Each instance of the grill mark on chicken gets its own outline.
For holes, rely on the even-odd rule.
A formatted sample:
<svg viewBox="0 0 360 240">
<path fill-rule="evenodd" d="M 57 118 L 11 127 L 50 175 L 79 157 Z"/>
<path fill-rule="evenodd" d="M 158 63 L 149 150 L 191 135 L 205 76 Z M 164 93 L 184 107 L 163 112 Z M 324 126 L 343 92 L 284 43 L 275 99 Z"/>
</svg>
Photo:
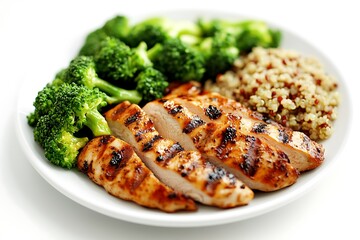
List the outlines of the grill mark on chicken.
<svg viewBox="0 0 360 240">
<path fill-rule="evenodd" d="M 151 140 L 145 143 L 144 144 L 142 150 L 144 152 L 152 150 L 153 147 L 155 142 L 163 138 L 159 135 L 154 135 L 156 136 L 152 136 L 154 137 L 150 139 Z"/>
<path fill-rule="evenodd" d="M 237 136 L 236 133 L 236 129 L 230 126 L 223 131 L 221 135 L 222 137 L 220 144 L 220 145 L 215 148 L 216 154 L 219 159 L 224 159 L 228 157 L 228 153 L 231 151 L 231 147 L 227 145 L 233 143 L 234 144 Z"/>
<path fill-rule="evenodd" d="M 136 133 L 135 133 L 134 137 L 135 136 L 137 142 L 139 142 L 143 140 L 146 133 L 153 132 L 155 130 L 152 122 L 150 121 L 148 121 L 144 123 L 144 127 L 140 129 L 140 127 Z"/>
<path fill-rule="evenodd" d="M 112 142 L 113 140 L 114 139 L 110 136 L 112 135 L 105 135 L 100 138 L 97 145 L 96 150 L 99 155 L 103 155 L 105 150 L 106 150 L 106 146 Z M 90 159 L 91 160 L 84 160 L 84 164 L 83 162 L 81 169 L 80 167 L 80 171 L 86 174 L 88 174 L 92 168 L 92 163 L 94 162 Z M 90 165 L 89 163 L 90 161 Z"/>
<path fill-rule="evenodd" d="M 223 168 L 219 167 L 215 167 L 214 171 L 209 173 L 204 187 L 212 194 L 215 194 L 215 191 L 219 183 L 219 180 L 223 178 L 223 177 L 227 175 L 229 179 L 229 187 L 231 188 L 235 188 L 236 178 L 233 174 L 227 174 L 226 170 Z M 239 186 L 240 189 L 244 189 L 246 187 L 245 184 L 243 184 Z"/>
<path fill-rule="evenodd" d="M 112 139 L 110 135 L 106 135 L 104 136 L 100 139 L 100 143 L 104 145 L 107 145 L 110 141 L 111 143 Z"/>
<path fill-rule="evenodd" d="M 84 173 L 85 174 L 87 174 L 89 170 L 90 168 L 91 170 L 91 165 L 90 167 L 88 161 L 84 161 L 84 163 L 81 168 L 80 171 Z"/>
<path fill-rule="evenodd" d="M 237 135 L 236 134 L 236 129 L 233 127 L 227 127 L 225 131 L 224 130 L 222 137 L 223 135 L 222 144 L 225 145 L 230 142 L 233 143 L 234 143 Z"/>
<path fill-rule="evenodd" d="M 194 117 L 185 123 L 184 122 L 183 131 L 185 133 L 190 133 L 195 129 L 200 126 L 204 125 L 206 123 L 198 116 L 194 116 Z M 170 115 L 175 116 L 181 113 L 183 109 L 184 108 L 180 105 L 174 104 L 174 103 L 170 101 L 166 101 L 165 103 L 164 101 L 164 106 Z"/>
<path fill-rule="evenodd" d="M 279 133 L 279 138 L 278 138 L 281 142 L 286 144 L 289 143 L 291 136 L 291 135 L 287 133 L 284 129 L 280 129 L 280 127 L 278 131 Z"/>
<path fill-rule="evenodd" d="M 222 168 L 218 167 L 216 167 L 214 172 L 209 173 L 208 178 L 207 184 L 212 183 L 217 181 L 226 175 L 226 171 Z M 231 173 L 231 184 L 235 183 L 234 182 L 233 179 L 234 181 L 234 177 Z"/>
<path fill-rule="evenodd" d="M 135 191 L 138 188 L 148 175 L 149 173 L 149 171 L 146 171 L 142 165 L 139 165 L 135 167 L 135 173 L 136 171 L 135 177 L 131 179 L 132 181 L 130 185 L 130 191 L 131 193 Z"/>
<path fill-rule="evenodd" d="M 187 123 L 183 129 L 183 132 L 187 134 L 192 132 L 192 131 L 200 126 L 204 125 L 205 123 L 199 116 L 195 116 L 190 120 L 191 121 Z"/>
<path fill-rule="evenodd" d="M 302 146 L 305 147 L 306 150 L 309 150 L 310 148 L 310 143 L 311 139 L 309 137 L 305 135 L 303 135 L 303 139 Z"/>
<path fill-rule="evenodd" d="M 261 123 L 258 123 L 254 124 L 254 125 L 251 131 L 255 133 L 264 133 L 266 132 L 267 124 L 263 123 L 259 122 Z"/>
<path fill-rule="evenodd" d="M 219 119 L 217 118 L 221 117 L 222 113 L 219 109 L 212 105 L 208 105 L 210 106 L 205 109 L 205 115 L 209 117 L 209 118 L 213 120 L 215 119 Z"/>
<path fill-rule="evenodd" d="M 159 162 L 165 162 L 165 163 L 173 158 L 178 153 L 185 150 L 183 148 L 178 142 L 176 142 L 169 148 L 164 150 L 165 153 L 162 155 L 160 155 L 155 159 Z"/>
<path fill-rule="evenodd" d="M 135 112 L 134 114 L 125 120 L 125 125 L 128 125 L 138 120 L 138 119 L 140 112 Z"/>
<path fill-rule="evenodd" d="M 196 116 L 195 115 L 192 119 L 184 124 L 183 131 L 185 133 L 190 133 L 195 129 L 200 126 L 205 124 L 205 123 L 200 117 Z M 183 108 L 182 106 L 174 104 L 171 103 L 173 102 L 169 102 L 169 104 L 166 104 L 168 102 L 163 102 L 165 103 L 166 110 L 167 108 L 168 113 L 174 116 L 182 112 Z"/>
<path fill-rule="evenodd" d="M 169 110 L 169 112 L 171 115 L 175 115 L 180 112 L 182 111 L 182 106 L 175 106 Z"/>
<path fill-rule="evenodd" d="M 282 151 L 278 151 L 279 160 L 284 161 L 288 163 L 290 163 L 290 160 L 287 154 L 286 154 Z"/>
<path fill-rule="evenodd" d="M 121 162 L 123 157 L 122 156 L 121 151 L 113 151 L 112 153 L 112 157 L 110 161 L 110 166 L 112 166 L 116 168 L 118 168 Z"/>
<path fill-rule="evenodd" d="M 249 145 L 249 147 L 247 153 L 242 155 L 243 162 L 240 163 L 240 168 L 249 176 L 254 176 L 259 166 L 260 158 L 259 160 L 260 147 L 261 141 L 260 143 L 259 139 L 252 136 L 245 136 L 245 140 Z"/>
<path fill-rule="evenodd" d="M 181 177 L 186 178 L 188 178 L 191 174 L 195 172 L 197 168 L 201 168 L 205 167 L 206 170 L 207 168 L 212 170 L 213 166 L 207 165 L 207 162 L 205 162 L 205 166 L 204 165 L 200 165 L 199 162 L 195 161 L 191 161 L 189 162 L 185 162 L 184 164 L 180 164 L 178 171 L 180 172 Z M 184 159 L 190 159 L 191 157 L 191 152 L 181 152 L 180 156 Z"/>
<path fill-rule="evenodd" d="M 111 154 L 112 156 L 108 164 L 105 169 L 105 175 L 107 180 L 112 181 L 123 167 L 126 166 L 127 162 L 131 157 L 134 153 L 134 152 L 131 146 L 127 145 L 126 145 L 122 147 L 124 148 L 118 149 L 114 149 Z"/>
<path fill-rule="evenodd" d="M 114 110 L 112 113 L 114 117 L 117 116 L 121 115 L 126 109 L 128 107 L 125 106 L 121 108 L 117 108 L 115 112 Z"/>
</svg>

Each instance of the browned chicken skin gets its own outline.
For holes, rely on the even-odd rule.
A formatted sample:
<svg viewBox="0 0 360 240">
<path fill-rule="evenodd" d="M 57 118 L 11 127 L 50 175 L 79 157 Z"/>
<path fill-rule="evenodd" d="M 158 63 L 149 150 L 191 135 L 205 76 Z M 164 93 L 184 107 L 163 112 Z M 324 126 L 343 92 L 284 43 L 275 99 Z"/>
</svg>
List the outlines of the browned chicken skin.
<svg viewBox="0 0 360 240">
<path fill-rule="evenodd" d="M 127 102 L 123 102 L 107 112 L 105 116 L 114 134 L 132 145 L 140 157 L 161 181 L 176 190 L 180 191 L 198 201 L 204 204 L 225 208 L 233 207 L 248 204 L 253 197 L 253 192 L 247 186 L 223 169 L 215 166 L 204 159 L 198 151 L 185 151 L 179 143 L 161 136 L 155 129 L 154 124 L 142 110 L 139 106 Z"/>
<path fill-rule="evenodd" d="M 178 104 L 174 101 L 165 99 L 154 101 L 149 103 L 143 108 L 153 120 L 160 134 L 177 141 L 188 150 L 199 150 L 207 159 L 231 172 L 253 190 L 272 191 L 286 187 L 295 183 L 298 177 L 298 172 L 289 162 L 287 155 L 283 152 L 269 145 L 261 139 L 241 132 L 239 122 L 241 118 L 234 116 L 228 116 L 220 121 L 208 121 L 189 111 L 184 105 Z"/>
<path fill-rule="evenodd" d="M 92 180 L 97 184 L 104 187 L 106 191 L 112 195 L 125 200 L 129 200 L 135 202 L 140 205 L 151 208 L 156 208 L 166 212 L 173 212 L 183 210 L 196 210 L 195 202 L 191 199 L 178 192 L 176 192 L 158 180 L 150 170 L 145 165 L 134 152 L 131 146 L 123 141 L 112 136 L 103 136 L 92 139 L 83 149 L 78 157 L 77 168 L 83 172 Z"/>
</svg>

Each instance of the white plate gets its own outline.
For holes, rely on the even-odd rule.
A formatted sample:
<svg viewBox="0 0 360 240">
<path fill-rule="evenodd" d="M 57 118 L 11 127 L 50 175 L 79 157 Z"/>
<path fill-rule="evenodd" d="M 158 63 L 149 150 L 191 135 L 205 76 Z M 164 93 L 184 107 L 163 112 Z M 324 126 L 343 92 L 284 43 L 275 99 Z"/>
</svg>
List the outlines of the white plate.
<svg viewBox="0 0 360 240">
<path fill-rule="evenodd" d="M 342 145 L 347 137 L 351 108 L 345 84 L 337 69 L 328 58 L 309 43 L 300 37 L 295 35 L 286 29 L 282 28 L 283 36 L 282 47 L 294 49 L 306 54 L 310 54 L 319 58 L 328 72 L 337 78 L 342 101 L 338 114 L 338 119 L 335 124 L 335 132 L 331 138 L 323 142 L 326 150 L 326 160 L 320 167 L 310 172 L 301 175 L 297 183 L 290 187 L 273 193 L 257 193 L 254 200 L 247 206 L 224 210 L 209 207 L 201 206 L 197 212 L 169 214 L 141 207 L 133 203 L 118 199 L 106 193 L 104 189 L 96 185 L 83 174 L 74 169 L 73 171 L 65 170 L 50 164 L 44 157 L 41 148 L 34 142 L 32 130 L 27 123 L 26 117 L 33 109 L 32 104 L 38 91 L 50 80 L 43 82 L 37 82 L 27 81 L 19 94 L 17 114 L 17 129 L 20 142 L 30 162 L 43 178 L 59 191 L 71 199 L 93 210 L 114 218 L 141 224 L 172 227 L 187 227 L 217 225 L 247 219 L 270 211 L 285 205 L 301 196 L 311 188 L 338 157 Z M 193 11 L 177 11 L 164 14 L 158 13 L 152 15 L 154 16 L 163 15 L 175 18 L 194 19 L 200 16 L 209 17 L 218 17 L 234 19 L 242 19 L 236 14 Z M 269 23 L 273 28 L 278 26 Z M 135 21 L 140 19 L 131 19 Z"/>
</svg>

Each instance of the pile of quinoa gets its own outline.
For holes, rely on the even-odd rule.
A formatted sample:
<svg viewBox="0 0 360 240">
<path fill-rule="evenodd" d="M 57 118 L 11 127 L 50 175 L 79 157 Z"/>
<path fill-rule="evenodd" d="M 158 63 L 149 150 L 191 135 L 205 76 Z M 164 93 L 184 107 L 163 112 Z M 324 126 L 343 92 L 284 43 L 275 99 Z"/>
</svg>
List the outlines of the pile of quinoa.
<svg viewBox="0 0 360 240">
<path fill-rule="evenodd" d="M 329 138 L 333 131 L 333 122 L 336 118 L 336 111 L 339 104 L 339 94 L 337 91 L 337 82 L 333 77 L 327 74 L 319 61 L 315 58 L 304 56 L 294 50 L 282 49 L 280 48 L 266 49 L 258 47 L 247 55 L 241 57 L 235 62 L 233 70 L 229 71 L 222 75 L 220 75 L 213 81 L 210 80 L 205 83 L 205 89 L 208 90 L 218 92 L 223 95 L 238 101 L 247 107 L 259 112 L 283 125 L 298 131 L 302 131 L 314 140 L 323 140 Z"/>
</svg>

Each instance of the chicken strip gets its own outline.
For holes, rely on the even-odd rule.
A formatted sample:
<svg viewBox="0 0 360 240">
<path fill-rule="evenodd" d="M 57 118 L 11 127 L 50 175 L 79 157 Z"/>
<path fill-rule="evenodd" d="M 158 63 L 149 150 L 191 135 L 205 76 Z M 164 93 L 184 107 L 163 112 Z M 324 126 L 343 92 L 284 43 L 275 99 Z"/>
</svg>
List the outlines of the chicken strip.
<svg viewBox="0 0 360 240">
<path fill-rule="evenodd" d="M 183 210 L 188 210 L 192 211 L 197 209 L 195 202 L 181 193 L 176 192 L 172 189 L 161 182 L 154 175 L 145 165 L 135 153 L 130 145 L 123 141 L 112 136 L 101 136 L 93 139 L 86 145 L 78 156 L 77 167 L 98 185 L 103 186 L 108 193 L 121 199 L 132 201 L 140 205 L 151 208 L 156 208 L 166 212 L 173 212 Z"/>
<path fill-rule="evenodd" d="M 311 140 L 308 136 L 301 132 L 284 127 L 272 121 L 263 118 L 262 115 L 256 113 L 244 107 L 240 103 L 222 96 L 216 93 L 206 93 L 194 97 L 182 96 L 169 98 L 179 104 L 184 105 L 192 112 L 196 114 L 201 118 L 208 122 L 213 121 L 223 121 L 235 119 L 233 116 L 241 119 L 235 123 L 242 133 L 248 135 L 260 138 L 263 141 L 285 152 L 289 158 L 291 164 L 298 170 L 302 172 L 316 168 L 324 161 L 324 149 L 322 145 L 316 142 Z"/>
<path fill-rule="evenodd" d="M 208 159 L 215 164 L 225 168 L 241 180 L 252 189 L 264 191 L 274 191 L 291 185 L 295 183 L 298 177 L 298 172 L 289 162 L 288 156 L 284 152 L 269 145 L 257 137 L 242 133 L 239 122 L 241 118 L 230 115 L 222 121 L 207 121 L 199 116 L 191 112 L 183 105 L 178 104 L 172 100 L 162 99 L 148 103 L 143 109 L 153 120 L 157 129 L 161 135 L 179 142 L 187 150 L 198 150 Z"/>
<path fill-rule="evenodd" d="M 222 208 L 227 208 L 244 205 L 248 204 L 253 198 L 253 192 L 245 184 L 223 169 L 215 166 L 204 159 L 198 151 L 185 151 L 179 143 L 169 139 L 163 138 L 155 129 L 153 123 L 139 106 L 128 102 L 123 102 L 104 114 L 114 134 L 132 145 L 137 153 L 145 163 L 161 181 L 176 190 L 181 192 L 197 201 L 207 205 L 216 206 Z M 168 131 L 173 131 L 169 128 Z"/>
</svg>

